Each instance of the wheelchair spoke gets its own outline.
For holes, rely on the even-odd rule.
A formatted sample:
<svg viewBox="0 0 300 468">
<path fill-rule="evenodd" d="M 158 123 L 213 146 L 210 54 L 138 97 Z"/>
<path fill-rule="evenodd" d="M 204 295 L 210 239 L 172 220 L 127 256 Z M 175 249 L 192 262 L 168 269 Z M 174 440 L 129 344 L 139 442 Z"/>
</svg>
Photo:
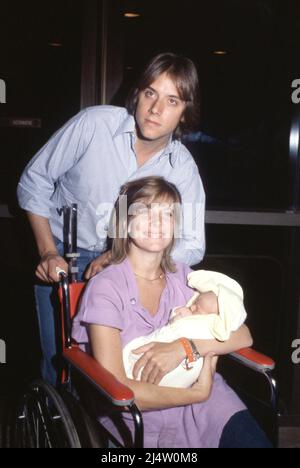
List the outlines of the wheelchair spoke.
<svg viewBox="0 0 300 468">
<path fill-rule="evenodd" d="M 68 409 L 57 390 L 43 381 L 38 381 L 31 385 L 28 392 L 24 396 L 18 411 L 15 426 L 15 442 L 18 447 L 43 448 L 55 448 L 80 447 L 80 441 L 76 429 L 69 413 Z"/>
</svg>

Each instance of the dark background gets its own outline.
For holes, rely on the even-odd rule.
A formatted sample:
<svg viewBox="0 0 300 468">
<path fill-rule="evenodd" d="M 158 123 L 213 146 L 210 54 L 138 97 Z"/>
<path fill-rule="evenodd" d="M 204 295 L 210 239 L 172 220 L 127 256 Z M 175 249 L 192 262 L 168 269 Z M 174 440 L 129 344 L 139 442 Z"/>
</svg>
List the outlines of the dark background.
<svg viewBox="0 0 300 468">
<path fill-rule="evenodd" d="M 40 352 L 32 289 L 36 255 L 32 237 L 23 214 L 18 210 L 15 197 L 16 184 L 25 165 L 56 129 L 84 106 L 103 103 L 103 85 L 106 84 L 106 103 L 123 105 L 128 90 L 147 60 L 158 52 L 171 51 L 187 55 L 195 61 L 201 78 L 202 90 L 202 111 L 197 132 L 188 136 L 186 143 L 196 159 L 207 193 L 207 206 L 209 210 L 263 212 L 298 213 L 300 200 L 294 192 L 295 177 L 291 169 L 289 142 L 291 120 L 299 108 L 291 102 L 292 81 L 300 77 L 300 6 L 298 1 L 276 0 L 163 0 L 144 0 L 136 2 L 113 0 L 106 2 L 91 0 L 85 2 L 68 0 L 43 2 L 1 1 L 0 20 L 0 78 L 5 80 L 7 87 L 7 103 L 0 106 L 0 205 L 8 206 L 11 217 L 0 217 L 2 307 L 0 314 L 0 338 L 7 342 L 7 365 L 0 365 L 0 393 L 18 391 L 22 384 L 38 374 Z M 300 337 L 299 304 L 299 227 L 272 226 L 207 223 L 207 255 L 203 267 L 219 270 L 236 278 L 244 287 L 250 326 L 258 349 L 277 359 L 283 406 L 286 414 L 300 415 L 300 386 L 299 369 L 291 363 L 291 342 Z M 40 128 L 16 128 L 8 125 L 8 118 L 35 118 L 41 121 Z M 133 19 L 124 18 L 124 11 L 137 11 L 141 16 Z M 107 54 L 107 62 L 102 61 L 104 48 Z M 105 29 L 108 37 L 107 50 L 104 39 Z M 218 50 L 226 51 L 225 55 L 213 54 Z M 106 63 L 106 77 L 102 68 Z"/>
</svg>

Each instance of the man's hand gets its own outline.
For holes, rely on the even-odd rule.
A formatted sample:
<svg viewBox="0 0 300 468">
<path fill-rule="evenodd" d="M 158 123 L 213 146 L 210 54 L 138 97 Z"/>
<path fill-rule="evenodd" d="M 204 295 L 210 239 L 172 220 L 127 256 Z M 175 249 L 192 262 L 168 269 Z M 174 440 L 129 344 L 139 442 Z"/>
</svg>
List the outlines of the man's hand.
<svg viewBox="0 0 300 468">
<path fill-rule="evenodd" d="M 35 273 L 38 278 L 42 281 L 48 283 L 52 283 L 59 282 L 59 275 L 57 272 L 57 268 L 66 272 L 68 272 L 68 265 L 66 261 L 56 252 L 48 252 L 42 257 L 38 266 Z"/>
<path fill-rule="evenodd" d="M 133 370 L 133 376 L 135 380 L 138 377 L 140 370 L 143 369 L 141 375 L 141 381 L 158 385 L 159 383 L 165 375 L 174 369 L 182 362 L 185 357 L 185 351 L 179 340 L 177 340 L 171 343 L 163 343 L 153 342 L 143 346 L 133 351 L 134 354 L 143 354 L 139 360 L 136 363 Z"/>
<path fill-rule="evenodd" d="M 86 280 L 88 280 L 95 276 L 98 273 L 102 271 L 106 267 L 110 264 L 111 256 L 111 251 L 109 251 L 101 255 L 91 262 L 86 271 L 84 276 Z"/>
</svg>

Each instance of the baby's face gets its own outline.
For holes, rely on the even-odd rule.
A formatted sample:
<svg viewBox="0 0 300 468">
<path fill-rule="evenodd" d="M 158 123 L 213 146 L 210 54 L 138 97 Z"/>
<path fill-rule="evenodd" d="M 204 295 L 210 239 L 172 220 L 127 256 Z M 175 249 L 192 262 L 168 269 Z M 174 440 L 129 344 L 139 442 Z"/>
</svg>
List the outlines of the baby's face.
<svg viewBox="0 0 300 468">
<path fill-rule="evenodd" d="M 202 315 L 217 314 L 219 313 L 217 296 L 212 292 L 208 292 L 200 295 L 190 308 L 191 312 L 196 315 L 198 314 Z"/>
<path fill-rule="evenodd" d="M 216 295 L 211 292 L 207 292 L 209 293 L 204 293 L 200 295 L 197 299 L 190 307 L 191 308 L 183 307 L 178 308 L 175 312 L 175 316 L 173 317 L 172 322 L 174 322 L 184 317 L 192 315 L 205 315 L 214 314 L 219 315 L 218 304 L 218 300 Z"/>
</svg>

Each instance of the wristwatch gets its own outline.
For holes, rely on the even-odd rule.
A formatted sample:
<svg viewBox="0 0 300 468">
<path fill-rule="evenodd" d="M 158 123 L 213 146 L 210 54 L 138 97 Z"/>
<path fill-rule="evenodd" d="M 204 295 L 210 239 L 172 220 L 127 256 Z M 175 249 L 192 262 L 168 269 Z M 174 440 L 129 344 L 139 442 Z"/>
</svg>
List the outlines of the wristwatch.
<svg viewBox="0 0 300 468">
<path fill-rule="evenodd" d="M 196 361 L 200 359 L 201 357 L 201 356 L 193 340 L 189 340 L 189 342 L 191 346 L 193 354 L 194 360 Z"/>
<path fill-rule="evenodd" d="M 193 367 L 193 363 L 194 363 L 201 358 L 201 356 L 197 349 L 196 345 L 195 344 L 192 340 L 185 338 L 180 338 L 180 341 L 185 351 L 186 355 L 186 357 L 182 363 L 183 366 L 187 371 L 192 369 Z"/>
</svg>

